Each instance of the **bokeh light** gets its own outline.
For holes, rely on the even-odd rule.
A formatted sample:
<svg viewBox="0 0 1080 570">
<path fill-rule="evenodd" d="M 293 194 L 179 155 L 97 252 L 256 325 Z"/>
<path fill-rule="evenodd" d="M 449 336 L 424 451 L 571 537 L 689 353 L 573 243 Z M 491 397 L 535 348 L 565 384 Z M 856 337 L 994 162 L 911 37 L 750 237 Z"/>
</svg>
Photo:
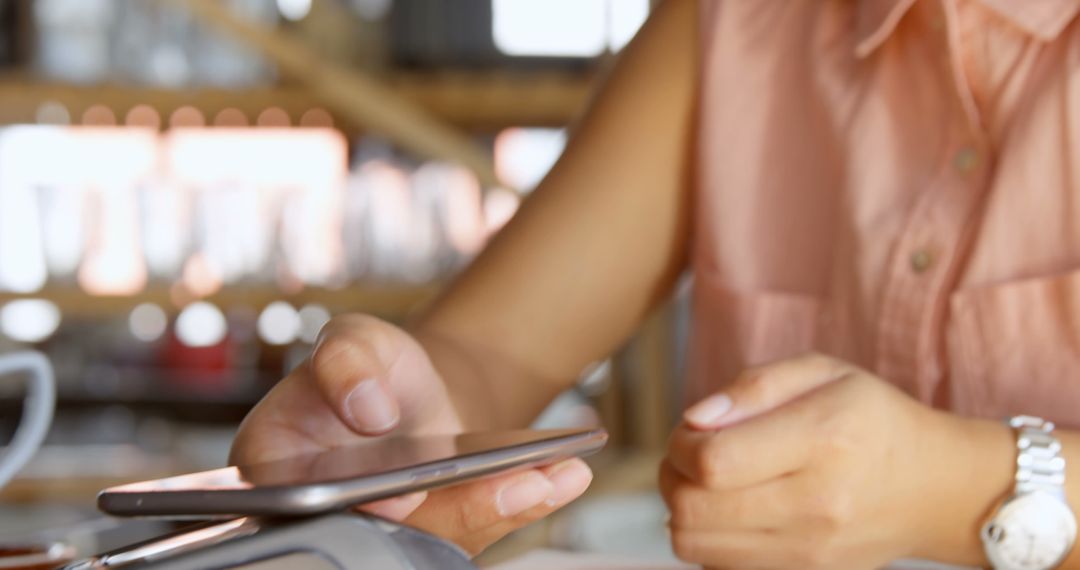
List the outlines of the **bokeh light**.
<svg viewBox="0 0 1080 570">
<path fill-rule="evenodd" d="M 202 127 L 206 125 L 206 119 L 202 112 L 191 106 L 184 106 L 177 108 L 170 116 L 168 125 L 172 128 L 181 128 Z"/>
<path fill-rule="evenodd" d="M 241 110 L 234 108 L 225 108 L 216 114 L 213 121 L 213 125 L 217 127 L 244 127 L 250 125 L 247 117 Z"/>
<path fill-rule="evenodd" d="M 161 128 L 161 118 L 159 113 L 152 107 L 148 105 L 142 104 L 136 106 L 129 110 L 125 116 L 125 125 L 136 127 L 150 128 L 156 130 Z"/>
<path fill-rule="evenodd" d="M 88 126 L 115 126 L 118 122 L 115 114 L 108 106 L 97 104 L 99 105 L 93 105 L 85 110 L 81 117 L 81 124 Z"/>
<path fill-rule="evenodd" d="M 260 314 L 256 325 L 259 336 L 264 342 L 273 345 L 284 345 L 295 341 L 299 336 L 301 328 L 301 319 L 297 311 L 289 303 L 282 301 L 277 301 L 268 305 Z"/>
<path fill-rule="evenodd" d="M 69 111 L 66 106 L 59 102 L 55 101 L 45 101 L 36 109 L 35 118 L 37 123 L 47 125 L 69 125 L 71 121 L 71 116 Z"/>
<path fill-rule="evenodd" d="M 158 340 L 166 331 L 168 324 L 168 318 L 164 310 L 156 304 L 150 303 L 142 303 L 135 307 L 131 312 L 128 320 L 130 331 L 135 338 L 144 342 L 152 342 Z"/>
<path fill-rule="evenodd" d="M 508 128 L 499 133 L 496 138 L 494 148 L 494 157 L 497 173 L 500 179 L 511 186 L 528 192 L 536 187 L 547 174 L 561 155 L 566 145 L 567 136 L 565 129 L 523 128 Z"/>
<path fill-rule="evenodd" d="M 57 329 L 61 321 L 61 313 L 58 307 L 50 301 L 38 299 L 18 299 L 5 304 L 0 311 L 0 329 L 8 337 L 17 341 L 30 343 L 43 341 L 53 334 Z"/>
<path fill-rule="evenodd" d="M 278 107 L 271 107 L 262 111 L 258 116 L 256 120 L 257 126 L 264 127 L 286 128 L 290 126 L 291 120 L 287 112 Z"/>
<path fill-rule="evenodd" d="M 217 345 L 225 339 L 228 331 L 227 321 L 223 313 L 213 304 L 201 301 L 190 304 L 181 311 L 176 320 L 175 328 L 176 336 L 180 342 L 190 347 L 205 347 Z"/>
<path fill-rule="evenodd" d="M 279 11 L 284 18 L 291 21 L 299 21 L 305 18 L 310 12 L 312 8 L 312 0 L 277 0 L 276 3 Z"/>
<path fill-rule="evenodd" d="M 182 272 L 182 282 L 186 290 L 197 297 L 204 297 L 214 294 L 222 288 L 223 280 L 220 270 L 212 265 L 203 252 L 196 252 L 190 256 L 184 264 Z"/>
<path fill-rule="evenodd" d="M 301 308 L 299 312 L 300 324 L 300 339 L 304 342 L 312 344 L 317 340 L 318 335 L 322 328 L 331 318 L 331 312 L 325 307 L 318 304 L 308 304 Z"/>
<path fill-rule="evenodd" d="M 320 108 L 313 108 L 304 112 L 300 118 L 299 122 L 299 126 L 311 128 L 332 128 L 335 124 L 332 116 L 327 110 Z"/>
</svg>

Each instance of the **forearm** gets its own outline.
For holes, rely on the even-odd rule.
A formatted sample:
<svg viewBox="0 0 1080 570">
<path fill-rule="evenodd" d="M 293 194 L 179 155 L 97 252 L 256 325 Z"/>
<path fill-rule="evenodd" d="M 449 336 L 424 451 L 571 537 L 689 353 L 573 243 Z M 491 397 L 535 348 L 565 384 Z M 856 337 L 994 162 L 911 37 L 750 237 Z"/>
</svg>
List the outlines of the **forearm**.
<svg viewBox="0 0 1080 570">
<path fill-rule="evenodd" d="M 985 567 L 987 563 L 979 534 L 981 527 L 1012 492 L 1016 468 L 1016 442 L 1014 432 L 1002 422 L 947 417 L 945 430 L 953 433 L 941 434 L 958 444 L 952 445 L 951 460 L 942 467 L 936 512 L 929 515 L 925 532 L 927 542 L 916 554 L 944 562 Z M 1055 433 L 1062 443 L 1064 456 L 1071 472 L 1066 482 L 1068 501 L 1075 507 L 1080 501 L 1080 432 L 1059 429 Z M 1080 569 L 1080 551 L 1074 550 L 1061 568 L 1066 569 Z"/>
<path fill-rule="evenodd" d="M 451 398 L 467 430 L 508 429 L 526 427 L 560 392 L 573 386 L 574 378 L 545 378 L 491 349 L 434 331 L 421 322 L 409 328 L 423 346 L 445 382 Z"/>
<path fill-rule="evenodd" d="M 655 307 L 666 300 L 688 259 L 693 145 L 695 140 L 698 55 L 696 1 L 663 1 L 621 57 L 588 112 L 575 127 L 564 154 L 510 222 L 426 312 L 414 328 L 453 391 L 467 421 L 496 426 L 521 426 L 533 418 L 554 396 L 571 384 L 586 366 L 616 350 Z"/>
</svg>

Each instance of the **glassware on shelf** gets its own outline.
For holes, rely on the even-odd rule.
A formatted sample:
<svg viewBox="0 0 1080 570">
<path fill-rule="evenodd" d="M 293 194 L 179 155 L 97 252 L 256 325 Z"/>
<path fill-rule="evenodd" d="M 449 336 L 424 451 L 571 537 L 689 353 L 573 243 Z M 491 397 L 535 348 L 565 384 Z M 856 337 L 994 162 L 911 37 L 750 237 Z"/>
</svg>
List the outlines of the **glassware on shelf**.
<svg viewBox="0 0 1080 570">
<path fill-rule="evenodd" d="M 129 295 L 149 289 L 152 295 L 169 288 L 174 303 L 182 304 L 214 294 L 224 287 L 275 287 L 284 293 L 296 293 L 305 287 L 339 288 L 352 283 L 421 284 L 434 282 L 457 270 L 483 247 L 493 227 L 512 214 L 518 200 L 494 189 L 484 196 L 474 175 L 458 165 L 430 162 L 413 167 L 387 153 L 357 162 L 350 173 L 347 162 L 347 143 L 339 132 L 325 128 L 259 128 L 183 127 L 162 132 L 144 127 L 32 126 L 0 129 L 0 282 L 0 289 L 26 293 L 40 290 L 50 278 L 54 284 L 74 283 L 92 295 Z"/>
<path fill-rule="evenodd" d="M 181 276 L 184 263 L 191 251 L 193 214 L 192 196 L 187 189 L 163 176 L 157 175 L 146 179 L 136 190 L 139 213 L 141 247 L 151 281 L 163 283 L 173 283 Z"/>
<path fill-rule="evenodd" d="M 78 274 L 79 285 L 88 293 L 100 295 L 122 295 L 135 293 L 146 287 L 147 269 L 140 243 L 139 215 L 136 188 L 154 175 L 158 165 L 158 148 L 157 133 L 149 129 L 125 128 L 72 128 L 67 131 L 75 143 L 73 155 L 67 157 L 66 167 L 82 180 L 87 192 L 90 226 L 85 255 Z"/>
<path fill-rule="evenodd" d="M 86 242 L 87 223 L 86 198 L 82 188 L 77 186 L 54 183 L 37 185 L 37 194 L 44 254 L 50 281 L 57 282 L 72 282 L 83 255 Z"/>
<path fill-rule="evenodd" d="M 388 161 L 373 160 L 358 167 L 356 177 L 358 191 L 367 193 L 369 208 L 365 211 L 366 219 L 348 220 L 347 224 L 357 224 L 369 228 L 368 277 L 372 280 L 386 281 L 407 280 L 410 267 L 415 266 L 416 251 L 410 244 L 414 224 L 411 192 L 407 173 L 402 167 Z"/>
<path fill-rule="evenodd" d="M 347 168 L 345 139 L 332 129 L 204 128 L 200 129 L 174 129 L 165 135 L 167 171 L 178 183 L 192 189 L 195 199 L 195 250 L 225 283 L 258 282 L 284 278 L 286 284 L 326 286 L 344 281 L 344 267 L 340 233 L 342 205 Z"/>
</svg>

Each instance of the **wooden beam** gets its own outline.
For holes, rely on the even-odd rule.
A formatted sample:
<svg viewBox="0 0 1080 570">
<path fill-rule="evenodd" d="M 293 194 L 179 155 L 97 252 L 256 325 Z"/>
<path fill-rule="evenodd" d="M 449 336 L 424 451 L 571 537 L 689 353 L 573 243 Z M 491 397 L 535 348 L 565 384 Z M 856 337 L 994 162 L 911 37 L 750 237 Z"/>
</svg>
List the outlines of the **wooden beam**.
<svg viewBox="0 0 1080 570">
<path fill-rule="evenodd" d="M 558 72 L 527 73 L 478 72 L 389 74 L 383 81 L 397 96 L 423 108 L 430 114 L 458 128 L 476 132 L 492 132 L 512 126 L 563 127 L 572 121 L 584 106 L 591 89 L 591 76 Z M 238 89 L 204 88 L 169 89 L 143 86 L 107 84 L 79 85 L 50 82 L 31 77 L 8 75 L 0 78 L 0 124 L 34 123 L 39 105 L 46 101 L 58 101 L 70 111 L 74 124 L 89 106 L 99 104 L 109 107 L 122 120 L 127 111 L 136 105 L 145 104 L 155 108 L 165 119 L 178 108 L 190 105 L 202 111 L 210 119 L 224 108 L 238 108 L 253 121 L 261 111 L 273 105 L 284 109 L 295 123 L 306 110 L 324 105 L 305 88 L 293 86 L 254 87 Z M 336 126 L 347 132 L 363 132 L 364 124 L 355 124 L 346 117 L 335 115 Z"/>
<path fill-rule="evenodd" d="M 397 145 L 421 157 L 448 160 L 459 163 L 472 170 L 486 186 L 501 186 L 490 153 L 466 134 L 446 124 L 417 106 L 397 96 L 392 89 L 358 71 L 320 57 L 302 41 L 279 29 L 261 27 L 238 18 L 220 0 L 169 0 L 175 4 L 186 7 L 196 19 L 238 41 L 255 49 L 276 65 L 282 73 L 305 85 L 312 94 L 335 113 L 390 138 Z"/>
<path fill-rule="evenodd" d="M 386 82 L 395 92 L 451 122 L 465 127 L 495 129 L 516 126 L 564 127 L 573 122 L 584 109 L 594 88 L 594 74 L 559 72 L 493 72 L 480 73 L 457 72 L 453 73 L 425 74 L 398 74 L 388 77 Z"/>
</svg>

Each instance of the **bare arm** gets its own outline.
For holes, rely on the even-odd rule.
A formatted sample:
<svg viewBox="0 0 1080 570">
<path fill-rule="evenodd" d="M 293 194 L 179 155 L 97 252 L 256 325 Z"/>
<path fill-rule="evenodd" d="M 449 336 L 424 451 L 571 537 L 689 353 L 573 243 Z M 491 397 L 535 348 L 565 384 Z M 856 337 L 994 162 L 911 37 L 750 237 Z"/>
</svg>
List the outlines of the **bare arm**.
<svg viewBox="0 0 1080 570">
<path fill-rule="evenodd" d="M 510 224 L 413 328 L 468 416 L 487 426 L 527 423 L 558 392 L 568 387 L 583 367 L 613 350 L 669 291 L 685 264 L 689 218 L 689 179 L 697 69 L 695 0 L 669 0 L 662 5 L 624 54 L 574 135 L 563 157 Z M 491 417 L 492 401 L 500 403 L 498 417 Z"/>
<path fill-rule="evenodd" d="M 684 265 L 688 224 L 687 162 L 690 154 L 695 76 L 695 0 L 668 0 L 655 14 L 623 56 L 560 161 L 518 215 L 464 275 L 407 331 L 366 315 L 341 315 L 325 326 L 309 360 L 292 371 L 247 415 L 232 448 L 231 462 L 245 464 L 348 445 L 378 436 L 439 434 L 525 425 L 589 363 L 612 350 L 668 291 Z M 582 494 L 593 477 L 586 463 L 573 458 L 554 465 L 505 474 L 429 493 L 391 499 L 365 508 L 457 542 L 475 553 L 507 533 L 544 517 Z"/>
</svg>

